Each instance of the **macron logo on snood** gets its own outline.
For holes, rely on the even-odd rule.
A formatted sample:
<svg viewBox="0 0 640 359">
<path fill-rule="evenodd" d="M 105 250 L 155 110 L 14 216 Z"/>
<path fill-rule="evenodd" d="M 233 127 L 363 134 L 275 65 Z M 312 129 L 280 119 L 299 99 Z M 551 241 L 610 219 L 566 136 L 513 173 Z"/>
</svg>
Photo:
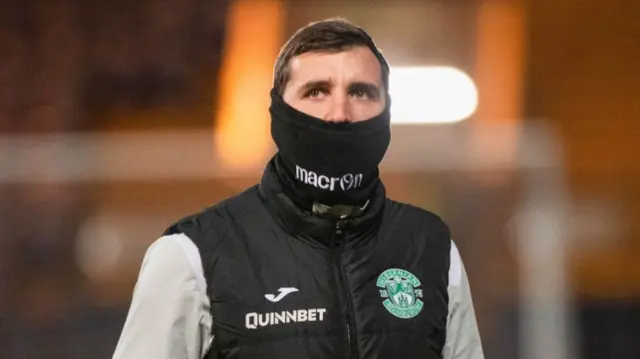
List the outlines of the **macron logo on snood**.
<svg viewBox="0 0 640 359">
<path fill-rule="evenodd" d="M 348 173 L 340 177 L 331 177 L 308 170 L 296 165 L 296 179 L 308 185 L 325 190 L 333 191 L 337 188 L 347 191 L 358 188 L 362 186 L 363 177 L 362 173 L 354 174 Z"/>
</svg>

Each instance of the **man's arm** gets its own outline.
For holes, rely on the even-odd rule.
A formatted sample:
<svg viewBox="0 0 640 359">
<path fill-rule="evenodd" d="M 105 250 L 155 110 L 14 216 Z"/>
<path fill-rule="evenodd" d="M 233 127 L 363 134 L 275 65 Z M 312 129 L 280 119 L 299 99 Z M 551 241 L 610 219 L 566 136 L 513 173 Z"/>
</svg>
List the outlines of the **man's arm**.
<svg viewBox="0 0 640 359">
<path fill-rule="evenodd" d="M 456 246 L 452 240 L 450 256 L 449 285 L 448 289 L 449 299 L 449 311 L 445 346 L 443 350 L 443 359 L 484 359 L 481 341 L 476 321 L 469 284 L 465 269 Z"/>
<path fill-rule="evenodd" d="M 162 237 L 150 246 L 144 258 L 128 315 L 114 354 L 113 359 L 137 359 L 142 358 L 165 359 L 202 359 L 211 341 L 210 335 L 212 322 L 209 310 L 210 305 L 206 292 L 206 287 L 200 257 L 197 248 L 189 238 L 182 234 Z"/>
</svg>

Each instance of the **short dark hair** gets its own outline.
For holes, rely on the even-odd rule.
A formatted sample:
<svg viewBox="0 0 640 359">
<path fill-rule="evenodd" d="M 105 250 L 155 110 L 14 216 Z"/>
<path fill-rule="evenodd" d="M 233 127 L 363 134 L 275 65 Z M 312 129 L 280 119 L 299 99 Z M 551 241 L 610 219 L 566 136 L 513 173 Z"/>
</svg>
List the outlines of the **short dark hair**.
<svg viewBox="0 0 640 359">
<path fill-rule="evenodd" d="M 289 63 L 293 57 L 310 52 L 340 52 L 358 46 L 365 46 L 369 48 L 380 62 L 382 74 L 382 81 L 386 91 L 388 91 L 389 67 L 386 60 L 369 35 L 360 27 L 342 18 L 332 18 L 311 23 L 297 31 L 282 48 L 276 60 L 274 68 L 274 88 L 278 94 L 282 95 L 290 76 Z"/>
</svg>

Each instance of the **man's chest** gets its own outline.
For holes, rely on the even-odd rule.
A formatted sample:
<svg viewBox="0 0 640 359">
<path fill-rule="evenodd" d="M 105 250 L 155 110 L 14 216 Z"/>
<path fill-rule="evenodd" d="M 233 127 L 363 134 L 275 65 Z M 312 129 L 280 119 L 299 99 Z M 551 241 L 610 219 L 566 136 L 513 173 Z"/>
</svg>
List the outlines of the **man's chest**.
<svg viewBox="0 0 640 359">
<path fill-rule="evenodd" d="M 218 259 L 207 280 L 215 333 L 221 339 L 266 342 L 288 338 L 331 338 L 345 345 L 362 341 L 365 336 L 408 334 L 430 337 L 446 328 L 447 307 L 446 274 L 418 248 L 404 248 L 397 250 L 379 240 L 357 248 L 315 248 L 288 238 L 266 238 L 271 240 L 252 245 L 237 243 L 229 246 Z"/>
</svg>

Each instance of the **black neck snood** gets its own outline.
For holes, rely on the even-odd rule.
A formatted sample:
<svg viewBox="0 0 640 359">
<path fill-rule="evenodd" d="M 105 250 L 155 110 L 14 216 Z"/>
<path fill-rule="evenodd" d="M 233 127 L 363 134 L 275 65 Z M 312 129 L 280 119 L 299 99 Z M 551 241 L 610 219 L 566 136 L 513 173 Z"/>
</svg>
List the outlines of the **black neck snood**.
<svg viewBox="0 0 640 359">
<path fill-rule="evenodd" d="M 272 89 L 270 110 L 272 136 L 279 151 L 274 159 L 276 170 L 284 191 L 299 207 L 311 211 L 313 206 L 318 203 L 328 206 L 342 205 L 365 206 L 374 192 L 379 180 L 378 166 L 384 156 L 390 142 L 390 110 L 389 101 L 381 114 L 368 120 L 354 123 L 331 123 L 305 114 L 286 104 L 276 92 Z"/>
</svg>

